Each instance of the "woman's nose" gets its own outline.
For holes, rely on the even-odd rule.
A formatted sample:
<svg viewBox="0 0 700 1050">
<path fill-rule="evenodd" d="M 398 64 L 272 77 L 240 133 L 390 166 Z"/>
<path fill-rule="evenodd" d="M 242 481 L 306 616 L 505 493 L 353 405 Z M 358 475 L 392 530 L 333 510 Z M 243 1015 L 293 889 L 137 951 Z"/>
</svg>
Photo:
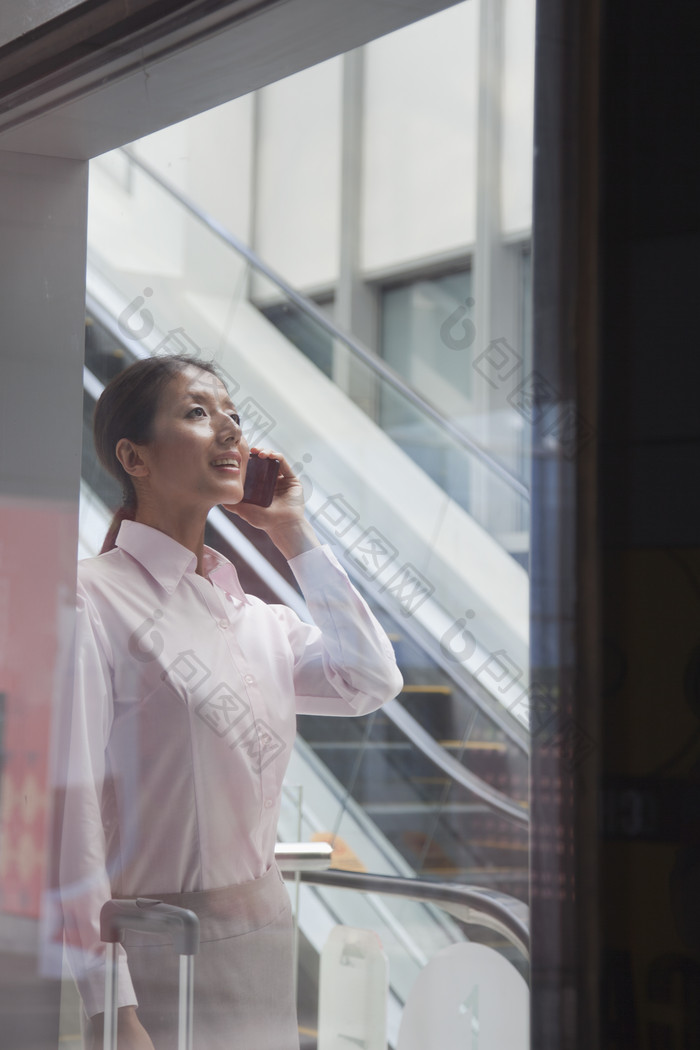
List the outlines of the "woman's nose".
<svg viewBox="0 0 700 1050">
<path fill-rule="evenodd" d="M 235 445 L 241 440 L 242 434 L 241 426 L 227 413 L 222 413 L 222 417 L 219 428 L 219 437 L 222 442 L 229 442 L 232 438 Z"/>
</svg>

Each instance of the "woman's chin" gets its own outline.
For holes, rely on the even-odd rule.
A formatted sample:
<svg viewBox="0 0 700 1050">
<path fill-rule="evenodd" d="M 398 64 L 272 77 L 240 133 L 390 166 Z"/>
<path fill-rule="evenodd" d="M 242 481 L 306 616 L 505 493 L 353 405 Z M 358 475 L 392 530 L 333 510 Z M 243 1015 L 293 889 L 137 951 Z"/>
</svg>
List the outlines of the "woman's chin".
<svg viewBox="0 0 700 1050">
<path fill-rule="evenodd" d="M 219 497 L 217 501 L 220 506 L 232 506 L 236 505 L 242 501 L 244 494 L 244 488 L 243 481 L 237 480 L 219 489 Z"/>
<path fill-rule="evenodd" d="M 225 510 L 234 510 L 243 502 L 243 494 L 242 492 L 238 495 L 227 496 L 220 504 Z"/>
</svg>

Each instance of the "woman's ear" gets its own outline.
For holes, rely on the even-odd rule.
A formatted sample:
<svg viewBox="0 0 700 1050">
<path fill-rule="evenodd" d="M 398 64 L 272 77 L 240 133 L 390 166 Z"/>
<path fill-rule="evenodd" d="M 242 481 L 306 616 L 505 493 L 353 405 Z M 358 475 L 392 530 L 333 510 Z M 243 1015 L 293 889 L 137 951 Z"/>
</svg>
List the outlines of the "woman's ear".
<svg viewBox="0 0 700 1050">
<path fill-rule="evenodd" d="M 115 449 L 116 456 L 126 473 L 133 477 L 144 477 L 148 475 L 149 471 L 141 451 L 141 447 L 135 444 L 128 439 L 121 438 L 118 442 Z"/>
</svg>

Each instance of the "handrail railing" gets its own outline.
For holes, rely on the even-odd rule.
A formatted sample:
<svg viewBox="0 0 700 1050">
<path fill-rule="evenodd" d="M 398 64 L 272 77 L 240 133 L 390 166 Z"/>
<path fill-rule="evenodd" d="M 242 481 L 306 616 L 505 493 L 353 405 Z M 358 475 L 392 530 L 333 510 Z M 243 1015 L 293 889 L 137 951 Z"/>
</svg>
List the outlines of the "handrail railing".
<svg viewBox="0 0 700 1050">
<path fill-rule="evenodd" d="M 247 262 L 274 284 L 303 312 L 309 316 L 335 340 L 342 342 L 374 372 L 384 380 L 462 447 L 472 454 L 489 470 L 497 475 L 503 482 L 524 499 L 529 501 L 529 488 L 476 441 L 440 413 L 438 409 L 404 382 L 402 378 L 381 359 L 372 353 L 352 336 L 341 330 L 311 301 L 298 292 L 216 219 L 190 199 L 152 167 L 127 148 L 123 146 L 120 151 L 130 163 L 141 170 L 217 236 L 245 258 Z"/>
<path fill-rule="evenodd" d="M 365 893 L 385 894 L 439 906 L 454 917 L 466 923 L 485 927 L 501 934 L 528 959 L 530 950 L 529 909 L 523 902 L 506 894 L 480 887 L 469 887 L 456 884 L 393 876 L 334 870 L 324 871 L 302 871 L 299 876 L 302 882 L 324 887 L 353 890 Z"/>
<path fill-rule="evenodd" d="M 282 872 L 295 873 L 310 871 L 327 870 L 330 866 L 332 858 L 333 847 L 331 843 L 323 842 L 305 842 L 285 843 L 277 842 L 275 846 L 275 860 Z"/>
</svg>

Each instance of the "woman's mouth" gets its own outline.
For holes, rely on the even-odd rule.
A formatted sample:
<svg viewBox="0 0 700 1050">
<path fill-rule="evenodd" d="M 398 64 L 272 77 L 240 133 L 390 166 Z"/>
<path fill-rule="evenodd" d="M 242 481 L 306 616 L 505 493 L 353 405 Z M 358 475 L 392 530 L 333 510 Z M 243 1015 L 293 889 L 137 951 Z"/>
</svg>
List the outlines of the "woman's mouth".
<svg viewBox="0 0 700 1050">
<path fill-rule="evenodd" d="M 240 473 L 240 460 L 235 457 L 222 457 L 212 462 L 211 465 L 218 470 L 225 473 Z"/>
</svg>

